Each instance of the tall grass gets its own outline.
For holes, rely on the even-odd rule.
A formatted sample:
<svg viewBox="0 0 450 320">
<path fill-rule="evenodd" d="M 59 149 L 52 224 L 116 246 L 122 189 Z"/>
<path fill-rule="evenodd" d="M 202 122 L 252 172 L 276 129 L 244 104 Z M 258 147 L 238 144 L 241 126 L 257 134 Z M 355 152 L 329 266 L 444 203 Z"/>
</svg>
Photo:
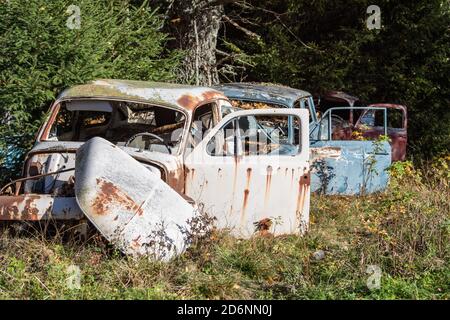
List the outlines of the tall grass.
<svg viewBox="0 0 450 320">
<path fill-rule="evenodd" d="M 193 245 L 186 253 L 167 264 L 142 259 L 138 260 L 129 259 L 113 249 L 97 235 L 85 242 L 66 241 L 60 232 L 52 237 L 43 237 L 39 232 L 32 235 L 14 236 L 8 228 L 0 237 L 0 298 L 9 299 L 206 299 L 443 299 L 450 299 L 450 213 L 449 158 L 443 158 L 432 164 L 423 165 L 419 171 L 408 162 L 395 164 L 391 170 L 392 179 L 389 189 L 383 193 L 362 197 L 343 197 L 313 196 L 311 206 L 311 227 L 307 236 L 257 237 L 246 240 L 236 239 L 223 232 L 213 232 L 205 240 L 193 241 Z M 373 275 L 366 273 L 368 265 L 378 266 L 381 271 L 380 288 L 369 289 L 366 282 Z M 67 272 L 73 264 L 81 271 L 81 286 L 77 289 L 70 285 Z"/>
</svg>

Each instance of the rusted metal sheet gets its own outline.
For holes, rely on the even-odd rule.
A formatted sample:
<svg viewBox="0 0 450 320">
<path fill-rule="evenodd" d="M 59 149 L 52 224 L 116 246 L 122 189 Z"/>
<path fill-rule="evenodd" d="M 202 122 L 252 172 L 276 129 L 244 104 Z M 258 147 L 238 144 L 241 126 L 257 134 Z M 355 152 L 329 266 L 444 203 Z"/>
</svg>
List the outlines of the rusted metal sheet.
<svg viewBox="0 0 450 320">
<path fill-rule="evenodd" d="M 220 92 L 213 90 L 211 90 L 207 91 L 205 90 L 196 94 L 195 91 L 193 92 L 186 93 L 180 96 L 177 100 L 178 105 L 183 107 L 187 109 L 188 110 L 193 110 L 199 105 L 206 102 L 215 100 L 216 99 L 227 99 Z"/>
<path fill-rule="evenodd" d="M 249 237 L 255 234 L 266 235 L 304 232 L 307 228 L 309 219 L 309 202 L 311 179 L 309 164 L 308 113 L 296 107 L 295 102 L 305 109 L 311 96 L 302 91 L 279 86 L 266 99 L 288 100 L 293 109 L 276 110 L 272 109 L 239 111 L 222 119 L 222 107 L 233 108 L 225 96 L 217 91 L 206 88 L 117 80 L 97 80 L 92 83 L 71 88 L 62 93 L 52 108 L 50 116 L 40 131 L 35 145 L 27 157 L 23 173 L 24 177 L 13 196 L 0 196 L 0 206 L 2 218 L 11 220 L 59 218 L 66 219 L 87 217 L 105 237 L 125 253 L 133 255 L 152 255 L 158 259 L 167 260 L 185 249 L 185 236 L 189 229 L 189 221 L 197 212 L 190 203 L 202 204 L 204 212 L 217 217 L 220 227 L 231 227 L 236 235 Z M 178 137 L 180 148 L 174 153 L 163 153 L 161 148 L 152 151 L 133 147 L 116 139 L 113 144 L 101 138 L 94 138 L 85 143 L 70 131 L 70 127 L 55 131 L 52 125 L 57 119 L 59 103 L 78 102 L 78 119 L 83 119 L 79 113 L 93 111 L 105 113 L 119 109 L 119 104 L 140 103 L 139 108 L 155 105 L 168 110 L 181 110 L 186 122 L 180 128 L 182 135 Z M 218 157 L 211 162 L 205 152 L 209 138 L 230 120 L 238 116 L 253 116 L 260 115 L 276 117 L 286 113 L 289 121 L 299 117 L 300 129 L 296 141 L 300 146 L 294 147 L 291 140 L 283 144 L 284 152 L 297 152 L 280 156 L 240 154 L 232 157 Z M 214 123 L 208 129 L 209 135 L 188 149 L 188 136 L 197 106 L 210 102 L 219 102 L 213 104 Z M 134 124 L 125 119 L 106 114 L 105 119 L 115 119 L 116 123 Z M 275 129 L 268 122 L 257 130 Z M 102 130 L 94 130 L 83 137 L 96 136 Z M 264 95 L 264 90 L 255 85 L 254 89 Z M 103 127 L 111 127 L 108 121 Z M 53 133 L 62 131 L 62 136 Z"/>
<path fill-rule="evenodd" d="M 41 164 L 43 173 L 49 170 L 55 171 L 59 168 L 64 167 L 75 167 L 75 153 L 83 144 L 82 142 L 50 141 L 38 142 L 28 154 L 24 172 L 25 177 L 30 174 L 29 164 L 35 162 Z M 161 178 L 173 188 L 181 194 L 184 189 L 184 173 L 183 168 L 182 155 L 173 155 L 157 152 L 152 152 L 145 150 L 141 151 L 135 148 L 128 148 L 121 146 L 117 146 L 128 154 L 145 165 L 147 169 L 157 173 L 159 167 L 163 172 Z M 73 172 L 70 174 L 62 174 L 58 176 L 58 180 L 54 186 L 59 186 L 73 174 Z M 44 184 L 48 186 L 53 185 L 54 180 L 49 180 Z"/>
<path fill-rule="evenodd" d="M 392 104 L 372 104 L 366 107 L 353 106 L 349 107 L 329 107 L 322 117 L 325 118 L 333 112 L 331 138 L 334 140 L 376 140 L 383 136 L 389 137 L 391 147 L 392 161 L 403 161 L 406 157 L 407 135 L 407 115 L 405 106 Z M 334 112 L 341 111 L 341 117 L 342 112 L 346 112 L 346 117 L 342 117 L 335 118 Z M 355 113 L 359 111 L 359 115 Z M 398 112 L 395 115 L 394 111 Z"/>
<path fill-rule="evenodd" d="M 189 230 L 188 220 L 195 216 L 195 209 L 175 191 L 140 163 L 116 146 L 101 138 L 93 138 L 78 149 L 76 160 L 76 196 L 78 204 L 88 218 L 107 239 L 125 253 L 135 256 L 144 255 L 149 255 L 157 259 L 168 260 L 176 254 L 182 253 L 185 248 L 183 230 Z"/>
<path fill-rule="evenodd" d="M 371 193 L 381 191 L 387 187 L 389 180 L 389 174 L 387 170 L 391 163 L 390 147 L 387 141 L 378 140 L 379 136 L 369 139 L 360 132 L 359 140 L 353 140 L 354 127 L 339 117 L 335 117 L 334 112 L 344 112 L 352 114 L 358 112 L 364 115 L 367 111 L 378 112 L 381 116 L 380 131 L 382 135 L 387 135 L 387 112 L 385 108 L 367 107 L 354 107 L 335 107 L 327 109 L 319 123 L 311 133 L 311 146 L 316 152 L 311 157 L 313 172 L 313 183 L 312 190 L 325 194 L 342 194 L 346 195 Z M 339 156 L 330 156 L 329 152 L 330 148 L 339 149 Z"/>
<path fill-rule="evenodd" d="M 0 220 L 3 221 L 7 220 L 12 221 L 16 220 L 27 221 L 54 220 L 78 220 L 83 217 L 83 213 L 79 208 L 74 197 L 54 197 L 50 195 L 40 194 L 26 194 L 28 195 L 10 196 L 0 196 Z"/>
</svg>

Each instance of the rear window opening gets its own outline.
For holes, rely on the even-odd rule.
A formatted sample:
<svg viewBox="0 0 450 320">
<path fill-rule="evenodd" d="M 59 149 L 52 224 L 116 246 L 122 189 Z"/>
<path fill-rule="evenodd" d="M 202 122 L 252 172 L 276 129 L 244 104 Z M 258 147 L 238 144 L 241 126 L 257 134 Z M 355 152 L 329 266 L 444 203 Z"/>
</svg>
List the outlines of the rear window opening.
<svg viewBox="0 0 450 320">
<path fill-rule="evenodd" d="M 177 152 L 181 140 L 186 117 L 182 112 L 170 108 L 131 102 L 95 100 L 74 100 L 62 102 L 46 140 L 51 141 L 65 141 L 84 142 L 94 137 L 101 137 L 119 146 L 128 146 L 153 151 L 159 151 L 167 153 L 173 153 Z"/>
<path fill-rule="evenodd" d="M 258 109 L 262 109 L 279 108 L 283 108 L 283 105 L 271 103 L 269 102 L 249 101 L 235 100 L 231 99 L 231 103 L 234 108 L 247 109 L 245 110 Z"/>
</svg>

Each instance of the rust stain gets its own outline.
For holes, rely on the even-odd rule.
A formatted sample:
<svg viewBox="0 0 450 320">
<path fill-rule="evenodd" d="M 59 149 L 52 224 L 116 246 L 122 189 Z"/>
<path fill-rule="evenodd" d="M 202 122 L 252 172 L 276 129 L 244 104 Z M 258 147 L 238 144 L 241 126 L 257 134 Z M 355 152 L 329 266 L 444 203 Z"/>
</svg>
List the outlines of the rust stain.
<svg viewBox="0 0 450 320">
<path fill-rule="evenodd" d="M 35 207 L 34 202 L 36 200 L 40 199 L 40 197 L 38 196 L 29 196 L 25 202 L 25 206 L 23 212 L 22 211 L 22 216 L 27 220 L 34 220 L 32 221 L 38 220 L 38 216 L 39 212 L 38 208 Z"/>
<path fill-rule="evenodd" d="M 266 179 L 264 205 L 265 206 L 267 205 L 268 199 L 270 195 L 271 183 L 273 170 L 272 166 L 269 165 L 267 168 L 267 172 Z"/>
<path fill-rule="evenodd" d="M 39 209 L 35 206 L 35 201 L 40 199 L 40 195 L 29 195 L 25 198 L 22 196 L 10 196 L 0 197 L 0 220 L 26 220 L 35 221 L 39 220 Z M 23 209 L 19 208 L 23 207 Z"/>
<path fill-rule="evenodd" d="M 224 95 L 219 92 L 214 91 L 210 90 L 212 91 L 207 91 L 198 96 L 188 93 L 181 96 L 177 101 L 179 105 L 186 109 L 190 111 L 192 111 L 200 104 L 204 102 L 209 101 L 220 99 L 227 99 Z"/>
<path fill-rule="evenodd" d="M 312 148 L 310 149 L 311 155 L 310 159 L 311 158 L 313 162 L 323 159 L 332 158 L 337 159 L 341 157 L 342 149 L 341 147 L 332 147 L 326 146 L 324 147 Z"/>
<path fill-rule="evenodd" d="M 176 191 L 182 194 L 185 190 L 185 182 L 186 178 L 185 176 L 186 172 L 184 166 L 179 165 L 173 170 L 169 170 L 166 178 L 166 172 L 165 174 L 164 170 L 160 170 L 162 174 L 162 180 L 165 182 L 172 188 Z"/>
<path fill-rule="evenodd" d="M 271 227 L 273 224 L 272 220 L 269 218 L 265 218 L 261 220 L 254 223 L 255 229 L 255 233 L 257 233 L 261 236 L 273 236 L 269 231 Z"/>
<path fill-rule="evenodd" d="M 0 200 L 0 220 L 11 220 L 17 217 L 18 217 L 19 213 L 18 203 L 20 200 L 16 197 L 10 196 L 6 196 L 8 197 L 1 197 Z"/>
<path fill-rule="evenodd" d="M 234 163 L 235 161 L 234 170 L 233 186 L 232 189 L 232 199 L 236 198 L 235 197 L 236 189 L 237 175 L 238 171 L 239 159 L 237 156 L 234 156 Z M 232 214 L 232 211 L 233 207 L 231 207 L 230 210 L 230 214 Z"/>
<path fill-rule="evenodd" d="M 224 99 L 227 99 L 224 95 L 218 92 L 214 91 L 207 91 L 203 93 L 202 96 L 204 100 Z"/>
<path fill-rule="evenodd" d="M 132 244 L 131 242 L 132 247 L 136 248 L 139 247 L 140 247 L 139 240 L 141 237 L 141 235 L 138 235 L 138 237 L 134 239 L 132 239 Z"/>
<path fill-rule="evenodd" d="M 51 110 L 51 115 L 47 123 L 39 140 L 44 140 L 44 141 L 48 139 L 49 133 L 52 126 L 55 121 L 60 108 L 60 104 L 58 104 L 51 107 L 52 111 Z"/>
<path fill-rule="evenodd" d="M 247 168 L 246 187 L 244 191 L 244 196 L 242 209 L 241 220 L 241 226 L 245 222 L 247 205 L 248 205 L 248 199 L 250 191 L 250 185 L 252 170 L 252 168 Z"/>
<path fill-rule="evenodd" d="M 249 186 L 249 185 L 251 177 L 252 172 L 252 168 L 247 168 L 247 181 L 246 179 L 247 185 L 247 189 Z"/>
<path fill-rule="evenodd" d="M 170 182 L 167 182 L 172 188 L 178 192 L 178 193 L 183 194 L 188 192 L 188 182 L 190 177 L 191 179 L 190 183 L 192 186 L 192 181 L 195 175 L 195 169 L 193 168 L 189 169 L 186 165 L 182 165 L 184 169 L 181 168 L 175 172 L 170 171 L 169 174 L 170 180 L 169 178 Z"/>
<path fill-rule="evenodd" d="M 134 200 L 112 183 L 101 179 L 97 179 L 97 185 L 99 186 L 100 190 L 93 203 L 92 207 L 95 213 L 99 215 L 106 215 L 110 213 L 110 205 L 113 203 L 118 205 L 124 208 L 129 211 L 133 211 L 139 215 L 143 215 L 142 204 L 139 207 Z"/>
<path fill-rule="evenodd" d="M 236 155 L 234 157 L 235 164 L 237 168 L 237 164 L 238 165 L 240 161 L 240 157 Z"/>
<path fill-rule="evenodd" d="M 201 101 L 199 98 L 190 94 L 184 94 L 186 95 L 181 96 L 177 101 L 179 105 L 189 110 L 193 110 Z"/>
<path fill-rule="evenodd" d="M 310 184 L 310 172 L 303 174 L 300 178 L 299 182 L 299 186 L 297 200 L 297 204 L 296 209 L 297 219 L 300 220 L 302 211 L 303 211 L 304 206 L 306 198 L 307 192 L 309 192 Z"/>
<path fill-rule="evenodd" d="M 247 202 L 248 204 L 248 199 L 250 191 L 249 189 L 245 189 L 244 191 L 244 195 L 243 206 L 241 217 L 241 225 L 245 220 L 246 212 Z"/>
</svg>

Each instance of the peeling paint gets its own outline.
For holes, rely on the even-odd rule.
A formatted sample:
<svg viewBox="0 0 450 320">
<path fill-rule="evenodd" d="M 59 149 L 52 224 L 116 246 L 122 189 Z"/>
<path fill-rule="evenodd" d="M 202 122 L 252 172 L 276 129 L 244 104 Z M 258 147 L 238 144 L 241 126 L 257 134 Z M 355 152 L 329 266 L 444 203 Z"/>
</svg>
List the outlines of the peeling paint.
<svg viewBox="0 0 450 320">
<path fill-rule="evenodd" d="M 136 204 L 133 199 L 129 196 L 122 190 L 115 186 L 113 183 L 100 178 L 97 179 L 97 184 L 99 188 L 99 191 L 92 205 L 94 212 L 99 215 L 103 215 L 111 213 L 111 209 L 108 205 L 113 202 L 122 206 L 128 211 L 132 211 L 140 215 L 144 214 L 143 213 L 141 205 Z"/>
</svg>

